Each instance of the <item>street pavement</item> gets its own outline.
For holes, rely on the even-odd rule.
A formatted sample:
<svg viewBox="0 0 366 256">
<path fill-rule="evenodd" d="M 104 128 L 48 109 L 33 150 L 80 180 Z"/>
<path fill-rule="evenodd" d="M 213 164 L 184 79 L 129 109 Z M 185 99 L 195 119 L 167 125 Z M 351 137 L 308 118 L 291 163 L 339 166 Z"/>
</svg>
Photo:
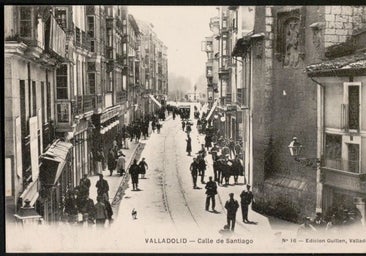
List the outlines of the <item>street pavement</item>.
<svg viewBox="0 0 366 256">
<path fill-rule="evenodd" d="M 132 191 L 130 181 L 120 205 L 118 218 L 113 223 L 113 227 L 120 227 L 135 238 L 132 243 L 140 248 L 141 252 L 154 250 L 156 244 L 147 243 L 144 239 L 177 236 L 189 239 L 193 246 L 192 248 L 188 246 L 183 249 L 188 252 L 208 244 L 203 243 L 197 244 L 199 237 L 205 237 L 215 239 L 223 237 L 235 239 L 255 237 L 259 235 L 273 239 L 278 239 L 283 231 L 288 232 L 297 230 L 297 225 L 278 220 L 274 221 L 264 216 L 250 210 L 249 219 L 257 224 L 245 224 L 241 222 L 241 208 L 238 209 L 236 227 L 234 232 L 226 233 L 222 230 L 226 222 L 226 212 L 224 205 L 229 193 L 233 192 L 236 199 L 240 202 L 239 196 L 245 185 L 234 185 L 226 187 L 219 187 L 216 199 L 216 207 L 217 213 L 205 210 L 205 184 L 201 184 L 198 178 L 198 186 L 202 189 L 194 189 L 189 168 L 195 154 L 199 149 L 204 137 L 197 132 L 196 125 L 194 125 L 191 133 L 192 141 L 192 156 L 186 156 L 186 133 L 182 131 L 180 117 L 173 120 L 169 118 L 164 122 L 160 134 L 153 133 L 146 143 L 142 157 L 145 157 L 149 167 L 145 179 L 139 179 L 139 191 Z M 207 158 L 209 166 L 204 181 L 208 181 L 208 176 L 213 176 L 210 154 Z M 175 250 L 169 245 L 160 243 L 156 250 L 165 249 L 168 253 Z M 233 251 L 241 251 L 243 244 L 231 244 Z M 132 218 L 131 212 L 134 208 L 137 212 L 137 219 Z M 213 249 L 220 248 L 220 244 L 215 243 L 209 246 Z M 124 249 L 134 248 L 133 246 Z"/>
<path fill-rule="evenodd" d="M 123 179 L 123 176 L 121 176 L 115 171 L 114 171 L 112 176 L 110 176 L 110 172 L 107 168 L 102 171 L 103 177 L 108 182 L 109 186 L 109 199 L 111 203 L 116 194 L 117 191 Z M 126 158 L 126 167 L 128 166 L 130 162 L 132 162 L 135 152 L 139 145 L 139 143 L 135 143 L 133 140 L 133 142 L 129 142 L 129 149 L 124 149 L 122 150 L 125 155 L 126 155 L 125 160 Z M 96 202 L 97 194 L 96 182 L 97 182 L 99 178 L 98 174 L 93 176 L 89 176 L 89 178 L 91 182 L 91 186 L 89 191 L 89 195 L 92 200 L 93 198 L 94 202 Z M 143 140 L 140 141 L 143 142 Z"/>
</svg>

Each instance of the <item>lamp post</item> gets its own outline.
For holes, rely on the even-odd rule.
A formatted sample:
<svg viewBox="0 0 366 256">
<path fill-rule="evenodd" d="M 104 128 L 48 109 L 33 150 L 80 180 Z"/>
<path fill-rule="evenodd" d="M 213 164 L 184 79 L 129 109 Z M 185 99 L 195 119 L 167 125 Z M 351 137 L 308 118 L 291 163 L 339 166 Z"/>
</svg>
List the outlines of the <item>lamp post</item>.
<svg viewBox="0 0 366 256">
<path fill-rule="evenodd" d="M 298 143 L 297 137 L 293 137 L 293 138 L 288 147 L 290 152 L 290 155 L 295 158 L 293 159 L 298 162 L 304 166 L 310 167 L 314 169 L 318 169 L 318 166 L 319 168 L 321 162 L 319 158 L 310 158 L 300 157 L 300 156 L 302 152 L 303 146 L 299 141 Z"/>
</svg>

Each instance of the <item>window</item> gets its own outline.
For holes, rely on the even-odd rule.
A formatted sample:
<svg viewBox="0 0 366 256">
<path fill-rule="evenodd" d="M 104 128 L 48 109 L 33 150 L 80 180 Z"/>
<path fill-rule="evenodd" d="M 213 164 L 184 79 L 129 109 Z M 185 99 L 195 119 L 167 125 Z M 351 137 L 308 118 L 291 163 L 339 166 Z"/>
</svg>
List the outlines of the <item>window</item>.
<svg viewBox="0 0 366 256">
<path fill-rule="evenodd" d="M 326 134 L 325 141 L 325 165 L 328 167 L 336 169 L 342 169 L 342 135 Z"/>
<path fill-rule="evenodd" d="M 358 132 L 360 128 L 361 118 L 361 108 L 360 106 L 361 102 L 360 98 L 361 92 L 361 83 L 357 82 L 345 82 L 344 85 L 344 97 L 342 107 L 342 123 L 343 129 L 347 130 L 351 130 L 354 132 Z"/>
<path fill-rule="evenodd" d="M 67 103 L 58 103 L 57 106 L 57 118 L 58 122 L 62 123 L 69 122 L 69 104 Z"/>
<path fill-rule="evenodd" d="M 90 50 L 91 52 L 95 52 L 95 42 L 96 41 L 92 40 L 90 42 Z"/>
<path fill-rule="evenodd" d="M 80 46 L 81 44 L 81 35 L 80 28 L 76 27 L 75 30 L 75 38 L 76 46 Z"/>
<path fill-rule="evenodd" d="M 94 16 L 89 16 L 87 17 L 88 29 L 88 35 L 93 38 L 94 38 L 94 33 L 95 29 L 94 24 Z"/>
<path fill-rule="evenodd" d="M 56 8 L 55 13 L 55 18 L 57 22 L 60 26 L 62 28 L 65 30 L 67 27 L 67 13 L 66 9 L 64 9 Z"/>
<path fill-rule="evenodd" d="M 19 12 L 19 23 L 20 27 L 18 28 L 20 29 L 19 34 L 22 37 L 32 37 L 32 19 L 33 7 L 20 7 Z"/>
<path fill-rule="evenodd" d="M 31 116 L 36 116 L 37 114 L 37 104 L 36 89 L 36 82 L 34 81 L 32 81 L 32 112 Z"/>
<path fill-rule="evenodd" d="M 21 121 L 22 133 L 22 137 L 25 137 L 28 133 L 27 125 L 26 108 L 26 95 L 25 80 L 21 80 L 19 81 L 20 91 L 20 105 Z"/>
<path fill-rule="evenodd" d="M 62 64 L 56 71 L 56 91 L 57 99 L 68 99 L 68 95 L 67 76 L 67 66 L 66 64 Z"/>
<path fill-rule="evenodd" d="M 95 85 L 96 87 L 95 80 L 95 73 L 88 73 L 88 77 L 89 89 L 89 93 L 91 94 L 95 94 Z"/>
<path fill-rule="evenodd" d="M 47 99 L 45 99 L 46 92 L 44 91 L 46 91 L 46 87 L 44 82 L 41 82 L 41 104 L 42 104 L 41 106 L 43 111 L 42 112 L 42 123 L 46 123 L 46 110 L 47 106 L 46 105 Z"/>
<path fill-rule="evenodd" d="M 359 159 L 360 161 L 359 152 L 360 154 L 359 145 L 357 144 L 347 144 L 348 148 L 348 171 L 351 172 L 355 173 L 359 173 Z"/>
<path fill-rule="evenodd" d="M 360 99 L 360 93 L 359 91 L 360 87 L 358 86 L 349 86 L 348 89 L 348 100 L 349 104 L 348 113 L 348 117 L 349 129 L 353 129 L 358 130 L 360 126 Z"/>
<path fill-rule="evenodd" d="M 50 121 L 51 117 L 51 87 L 50 82 L 47 82 L 47 108 L 46 106 L 47 112 L 47 122 Z"/>
<path fill-rule="evenodd" d="M 112 41 L 112 29 L 108 28 L 107 31 L 107 44 L 110 48 L 111 47 L 113 46 Z"/>
</svg>

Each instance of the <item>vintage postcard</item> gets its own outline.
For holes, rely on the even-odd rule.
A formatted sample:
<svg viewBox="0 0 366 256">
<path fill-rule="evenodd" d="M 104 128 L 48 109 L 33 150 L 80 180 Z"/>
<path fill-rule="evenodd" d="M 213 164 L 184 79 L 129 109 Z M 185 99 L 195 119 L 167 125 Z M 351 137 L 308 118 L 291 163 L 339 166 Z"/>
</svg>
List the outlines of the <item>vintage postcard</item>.
<svg viewBox="0 0 366 256">
<path fill-rule="evenodd" d="M 366 6 L 300 6 L 222 6 L 44 5 L 5 5 L 4 21 L 4 83 L 6 252 L 21 252 L 218 253 L 295 253 L 299 252 L 320 253 L 366 253 Z"/>
</svg>

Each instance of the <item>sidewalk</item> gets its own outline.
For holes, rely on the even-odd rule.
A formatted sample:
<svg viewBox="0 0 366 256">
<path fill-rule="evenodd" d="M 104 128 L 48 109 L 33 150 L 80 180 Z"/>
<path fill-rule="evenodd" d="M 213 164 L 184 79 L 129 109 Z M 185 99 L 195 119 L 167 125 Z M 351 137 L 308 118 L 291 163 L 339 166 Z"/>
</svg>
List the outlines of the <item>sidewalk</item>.
<svg viewBox="0 0 366 256">
<path fill-rule="evenodd" d="M 123 179 L 124 179 L 125 175 L 121 176 L 115 171 L 114 171 L 112 176 L 110 176 L 110 171 L 106 169 L 102 171 L 104 178 L 108 182 L 109 186 L 109 198 L 110 202 L 113 200 Z M 130 142 L 129 140 L 129 149 L 123 149 L 123 153 L 127 156 L 125 157 L 126 161 L 126 170 L 128 170 L 127 166 L 128 167 L 132 161 L 136 151 L 139 146 L 141 142 L 140 143 Z M 90 176 L 89 178 L 91 183 L 90 191 L 89 192 L 90 198 L 94 200 L 94 202 L 96 202 L 97 192 L 96 183 L 100 177 L 97 175 L 94 176 Z M 143 141 L 145 140 L 140 140 Z"/>
</svg>

